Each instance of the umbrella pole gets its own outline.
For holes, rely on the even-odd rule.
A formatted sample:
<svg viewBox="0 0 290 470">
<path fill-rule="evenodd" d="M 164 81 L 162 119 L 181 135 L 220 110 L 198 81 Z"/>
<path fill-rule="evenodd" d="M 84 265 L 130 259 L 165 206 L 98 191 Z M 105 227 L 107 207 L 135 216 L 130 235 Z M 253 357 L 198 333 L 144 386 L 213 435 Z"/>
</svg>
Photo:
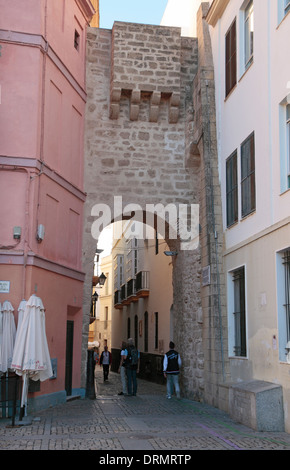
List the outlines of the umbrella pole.
<svg viewBox="0 0 290 470">
<path fill-rule="evenodd" d="M 22 421 L 23 417 L 25 413 L 26 394 L 27 384 L 27 374 L 24 374 L 22 390 L 21 402 L 21 406 L 19 416 L 19 421 Z"/>
</svg>

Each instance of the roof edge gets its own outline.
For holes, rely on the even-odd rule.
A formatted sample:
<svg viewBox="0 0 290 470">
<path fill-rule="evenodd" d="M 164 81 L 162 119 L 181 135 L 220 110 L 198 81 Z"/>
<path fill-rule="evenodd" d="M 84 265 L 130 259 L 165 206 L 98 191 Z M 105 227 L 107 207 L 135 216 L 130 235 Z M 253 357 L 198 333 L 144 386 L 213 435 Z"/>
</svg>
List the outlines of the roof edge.
<svg viewBox="0 0 290 470">
<path fill-rule="evenodd" d="M 208 24 L 214 27 L 223 14 L 230 0 L 214 0 L 211 5 L 207 15 L 206 18 Z"/>
</svg>

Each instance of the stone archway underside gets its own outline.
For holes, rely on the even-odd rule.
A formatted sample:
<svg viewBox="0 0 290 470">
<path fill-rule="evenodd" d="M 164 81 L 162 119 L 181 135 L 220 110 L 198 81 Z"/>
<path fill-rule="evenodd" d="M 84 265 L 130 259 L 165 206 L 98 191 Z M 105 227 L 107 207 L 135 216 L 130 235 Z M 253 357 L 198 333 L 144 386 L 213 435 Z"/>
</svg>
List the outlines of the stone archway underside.
<svg viewBox="0 0 290 470">
<path fill-rule="evenodd" d="M 213 69 L 207 66 L 203 68 L 201 55 L 208 47 L 203 40 L 205 24 L 200 11 L 200 39 L 181 37 L 179 28 L 115 22 L 113 31 L 89 28 L 87 44 L 87 107 L 85 141 L 85 190 L 87 194 L 83 248 L 83 268 L 86 273 L 84 292 L 83 366 L 86 362 L 87 337 L 89 320 L 93 258 L 96 242 L 91 231 L 101 204 L 108 207 L 113 221 L 116 208 L 116 199 L 122 202 L 122 209 L 129 204 L 138 204 L 144 212 L 150 204 L 199 206 L 200 240 L 198 247 L 192 250 L 182 249 L 178 241 L 168 241 L 170 246 L 176 248 L 179 254 L 173 258 L 173 282 L 174 302 L 173 309 L 175 340 L 183 357 L 184 372 L 183 387 L 186 395 L 213 402 L 210 382 L 219 383 L 221 376 L 216 350 L 212 361 L 213 349 L 208 353 L 208 332 L 212 329 L 210 343 L 216 342 L 218 334 L 215 327 L 217 312 L 213 313 L 209 306 L 218 302 L 211 300 L 211 286 L 201 287 L 201 270 L 203 266 L 218 264 L 210 246 L 217 246 L 208 229 L 213 219 L 212 195 L 207 194 L 210 188 L 220 189 L 209 178 L 218 178 L 216 159 L 212 159 L 212 149 L 207 149 L 211 137 L 204 125 L 209 104 L 214 107 L 214 87 L 207 84 L 213 83 Z M 209 92 L 211 97 L 203 108 L 202 97 Z M 219 194 L 213 194 L 217 200 L 220 207 Z M 214 349 L 222 350 L 215 344 Z M 212 380 L 213 371 L 216 378 Z"/>
</svg>

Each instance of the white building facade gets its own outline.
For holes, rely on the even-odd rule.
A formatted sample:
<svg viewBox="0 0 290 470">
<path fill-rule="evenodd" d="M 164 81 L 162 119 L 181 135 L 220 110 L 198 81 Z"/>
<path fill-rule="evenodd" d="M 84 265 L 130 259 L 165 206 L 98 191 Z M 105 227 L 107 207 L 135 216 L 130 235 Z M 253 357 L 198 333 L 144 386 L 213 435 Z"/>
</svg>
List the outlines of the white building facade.
<svg viewBox="0 0 290 470">
<path fill-rule="evenodd" d="M 222 197 L 224 236 L 224 259 L 227 282 L 228 339 L 229 381 L 233 383 L 250 383 L 254 381 L 261 381 L 267 384 L 276 384 L 282 386 L 285 430 L 290 432 L 290 361 L 287 355 L 290 336 L 290 209 L 290 72 L 289 48 L 290 26 L 290 0 L 213 0 L 207 18 L 210 27 L 215 74 L 218 154 Z"/>
</svg>

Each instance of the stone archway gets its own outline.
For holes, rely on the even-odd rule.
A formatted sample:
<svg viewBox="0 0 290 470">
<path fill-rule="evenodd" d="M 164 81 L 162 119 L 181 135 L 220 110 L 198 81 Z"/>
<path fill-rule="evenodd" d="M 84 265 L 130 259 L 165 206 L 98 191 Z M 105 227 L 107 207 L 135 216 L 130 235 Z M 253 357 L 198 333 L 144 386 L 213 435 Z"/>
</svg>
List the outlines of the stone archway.
<svg viewBox="0 0 290 470">
<path fill-rule="evenodd" d="M 89 28 L 87 43 L 87 89 L 88 93 L 85 138 L 85 190 L 87 194 L 85 209 L 83 248 L 83 268 L 87 275 L 84 288 L 83 365 L 86 360 L 86 350 L 91 291 L 92 262 L 96 241 L 91 231 L 96 218 L 93 207 L 108 209 L 114 222 L 116 196 L 122 202 L 122 208 L 130 204 L 138 204 L 145 213 L 147 205 L 199 206 L 200 244 L 194 249 L 182 249 L 180 240 L 167 240 L 168 245 L 179 252 L 173 259 L 173 311 L 175 340 L 183 354 L 184 378 L 183 387 L 186 395 L 216 404 L 218 397 L 218 384 L 223 378 L 223 355 L 224 339 L 220 335 L 224 320 L 220 309 L 221 301 L 221 237 L 222 232 L 215 134 L 214 80 L 208 29 L 203 17 L 208 5 L 203 4 L 198 17 L 198 39 L 181 37 L 179 28 L 166 27 L 116 22 L 112 31 L 93 28 Z M 211 268 L 211 283 L 203 286 L 201 280 L 202 267 Z"/>
</svg>

